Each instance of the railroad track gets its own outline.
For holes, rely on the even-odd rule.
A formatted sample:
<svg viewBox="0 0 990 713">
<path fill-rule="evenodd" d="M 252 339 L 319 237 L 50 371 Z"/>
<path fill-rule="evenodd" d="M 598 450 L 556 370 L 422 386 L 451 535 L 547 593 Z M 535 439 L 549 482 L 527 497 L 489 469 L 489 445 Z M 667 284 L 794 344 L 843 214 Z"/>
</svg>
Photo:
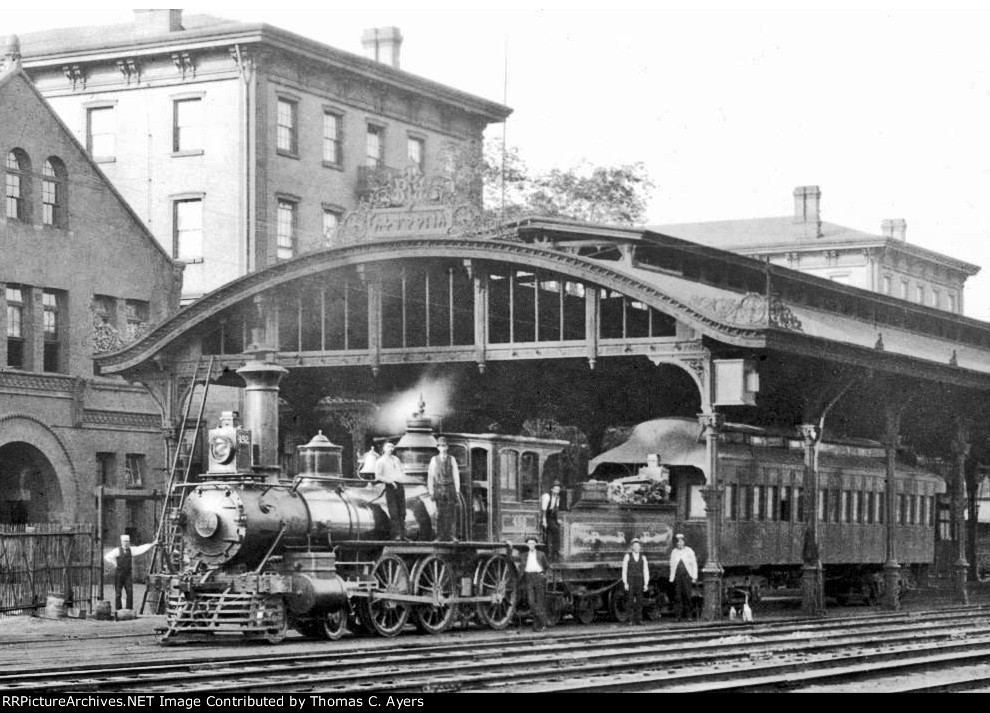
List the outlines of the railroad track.
<svg viewBox="0 0 990 713">
<path fill-rule="evenodd" d="M 795 690 L 800 686 L 839 686 L 869 675 L 901 676 L 901 686 L 920 681 L 917 672 L 936 666 L 956 668 L 970 665 L 974 674 L 955 685 L 977 687 L 977 664 L 990 658 L 990 609 L 983 606 L 927 612 L 878 614 L 839 620 L 782 620 L 743 625 L 639 627 L 599 629 L 559 627 L 542 636 L 516 630 L 483 639 L 451 641 L 452 637 L 411 637 L 383 647 L 349 648 L 339 642 L 303 653 L 238 652 L 186 658 L 180 663 L 147 658 L 124 665 L 7 670 L 0 676 L 0 691 L 26 690 L 52 692 L 85 691 L 214 693 L 235 692 L 318 692 L 335 693 L 466 691 L 524 691 L 537 679 L 540 691 L 614 691 Z"/>
</svg>

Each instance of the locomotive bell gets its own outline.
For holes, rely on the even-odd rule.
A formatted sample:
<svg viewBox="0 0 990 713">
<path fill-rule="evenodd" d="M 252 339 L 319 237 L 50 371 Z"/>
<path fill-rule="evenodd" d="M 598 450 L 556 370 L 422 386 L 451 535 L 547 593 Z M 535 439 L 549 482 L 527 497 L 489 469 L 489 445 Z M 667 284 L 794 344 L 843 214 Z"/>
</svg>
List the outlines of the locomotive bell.
<svg viewBox="0 0 990 713">
<path fill-rule="evenodd" d="M 334 444 L 322 434 L 322 430 L 305 445 L 296 446 L 298 469 L 297 477 L 327 477 L 342 478 L 341 459 L 342 447 Z"/>
</svg>

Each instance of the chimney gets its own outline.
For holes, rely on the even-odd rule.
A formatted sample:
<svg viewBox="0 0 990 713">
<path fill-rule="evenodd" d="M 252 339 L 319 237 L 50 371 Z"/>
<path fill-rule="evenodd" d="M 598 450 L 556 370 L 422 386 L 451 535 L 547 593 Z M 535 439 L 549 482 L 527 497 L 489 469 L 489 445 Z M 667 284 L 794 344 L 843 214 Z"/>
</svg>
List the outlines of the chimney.
<svg viewBox="0 0 990 713">
<path fill-rule="evenodd" d="M 906 242 L 906 220 L 900 218 L 896 219 L 884 219 L 881 223 L 881 232 L 883 237 L 890 239 Z"/>
<path fill-rule="evenodd" d="M 19 39 L 17 35 L 13 34 L 5 38 L 4 46 L 0 60 L 0 72 L 11 70 L 15 71 L 21 69 L 21 56 Z"/>
<path fill-rule="evenodd" d="M 376 61 L 390 65 L 396 69 L 400 68 L 400 51 L 403 38 L 398 27 L 391 26 L 366 29 L 362 35 L 362 44 L 365 56 Z"/>
<path fill-rule="evenodd" d="M 140 33 L 147 34 L 159 34 L 179 31 L 183 29 L 181 22 L 182 18 L 182 9 L 134 9 L 135 25 Z"/>
<path fill-rule="evenodd" d="M 793 192 L 795 204 L 794 223 L 798 228 L 798 237 L 817 238 L 822 236 L 821 229 L 820 202 L 821 193 L 819 186 L 797 186 Z"/>
</svg>

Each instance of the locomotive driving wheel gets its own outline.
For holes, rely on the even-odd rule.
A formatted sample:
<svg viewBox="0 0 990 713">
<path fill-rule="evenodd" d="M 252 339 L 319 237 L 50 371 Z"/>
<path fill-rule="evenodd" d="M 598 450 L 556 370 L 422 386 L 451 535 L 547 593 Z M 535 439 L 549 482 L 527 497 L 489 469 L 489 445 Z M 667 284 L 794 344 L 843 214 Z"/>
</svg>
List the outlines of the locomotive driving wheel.
<svg viewBox="0 0 990 713">
<path fill-rule="evenodd" d="M 480 620 L 490 628 L 498 630 L 506 628 L 511 622 L 516 612 L 518 596 L 518 575 L 516 567 L 510 558 L 502 554 L 496 554 L 480 562 L 476 575 L 476 589 L 479 596 L 491 597 L 488 601 L 478 602 L 476 610 Z"/>
<path fill-rule="evenodd" d="M 371 626 L 380 636 L 391 637 L 400 633 L 409 619 L 409 608 L 407 603 L 386 598 L 388 594 L 409 594 L 409 572 L 403 560 L 396 555 L 385 555 L 376 564 L 372 572 L 372 576 L 379 587 L 371 598 L 365 602 L 362 617 L 364 623 Z"/>
<path fill-rule="evenodd" d="M 457 607 L 447 601 L 454 596 L 454 576 L 449 562 L 438 555 L 428 555 L 416 564 L 412 575 L 413 585 L 412 591 L 414 595 L 430 597 L 433 601 L 428 604 L 416 604 L 414 610 L 416 626 L 421 630 L 433 634 L 440 633 L 448 628 L 452 622 Z"/>
</svg>

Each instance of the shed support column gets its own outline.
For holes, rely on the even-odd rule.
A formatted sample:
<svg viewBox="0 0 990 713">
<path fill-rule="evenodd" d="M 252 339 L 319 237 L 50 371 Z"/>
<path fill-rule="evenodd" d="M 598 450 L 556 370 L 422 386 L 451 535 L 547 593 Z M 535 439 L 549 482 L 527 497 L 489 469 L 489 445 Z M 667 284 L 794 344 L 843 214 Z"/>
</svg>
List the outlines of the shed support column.
<svg viewBox="0 0 990 713">
<path fill-rule="evenodd" d="M 821 434 L 817 426 L 810 424 L 801 424 L 800 429 L 804 447 L 804 476 L 803 481 L 805 516 L 806 527 L 803 546 L 802 589 L 802 610 L 806 615 L 820 617 L 826 614 L 824 595 L 823 572 L 820 555 L 818 531 L 818 504 L 820 489 L 818 463 L 818 445 Z"/>
<path fill-rule="evenodd" d="M 723 571 L 719 557 L 719 547 L 721 532 L 721 514 L 722 487 L 718 477 L 718 437 L 725 417 L 714 412 L 699 414 L 699 422 L 705 435 L 708 470 L 708 486 L 702 490 L 706 503 L 707 556 L 705 564 L 702 570 L 704 593 L 703 620 L 708 621 L 719 620 L 722 616 L 722 585 Z"/>
<path fill-rule="evenodd" d="M 952 446 L 955 463 L 952 496 L 952 508 L 958 556 L 953 566 L 953 577 L 955 594 L 959 602 L 968 605 L 967 578 L 969 565 L 966 557 L 965 516 L 965 500 L 964 496 L 965 480 L 965 467 L 970 448 L 968 425 L 960 418 L 956 423 L 956 431 Z"/>
<path fill-rule="evenodd" d="M 885 515 L 886 559 L 883 566 L 884 590 L 882 605 L 884 609 L 895 610 L 900 608 L 899 590 L 900 568 L 896 558 L 895 539 L 895 528 L 897 509 L 895 472 L 896 468 L 896 453 L 899 442 L 899 432 L 901 409 L 887 403 L 885 407 L 885 426 L 884 443 L 886 455 Z"/>
</svg>

